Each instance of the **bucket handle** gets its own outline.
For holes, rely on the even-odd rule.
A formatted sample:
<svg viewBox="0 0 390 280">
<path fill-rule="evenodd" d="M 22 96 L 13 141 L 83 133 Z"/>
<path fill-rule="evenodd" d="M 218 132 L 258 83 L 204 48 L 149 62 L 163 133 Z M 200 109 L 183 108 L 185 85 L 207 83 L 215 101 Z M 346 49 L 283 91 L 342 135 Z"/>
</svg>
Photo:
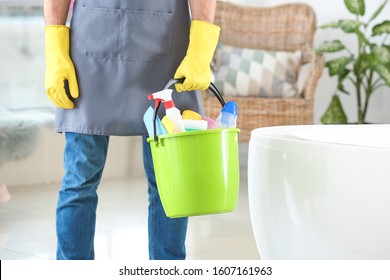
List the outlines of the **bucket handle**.
<svg viewBox="0 0 390 280">
<path fill-rule="evenodd" d="M 220 103 L 222 107 L 225 105 L 225 102 L 222 96 L 214 84 L 211 82 L 209 87 L 208 90 L 212 92 L 216 97 Z M 158 102 L 158 105 L 155 107 L 153 120 L 154 140 L 156 143 L 158 140 L 158 139 L 156 131 L 157 130 L 156 127 L 157 113 L 160 106 L 162 102 Z M 184 82 L 185 78 L 180 78 L 178 79 L 173 79 L 169 80 L 167 84 L 165 85 L 164 89 L 168 89 L 172 88 L 175 84 Z"/>
</svg>

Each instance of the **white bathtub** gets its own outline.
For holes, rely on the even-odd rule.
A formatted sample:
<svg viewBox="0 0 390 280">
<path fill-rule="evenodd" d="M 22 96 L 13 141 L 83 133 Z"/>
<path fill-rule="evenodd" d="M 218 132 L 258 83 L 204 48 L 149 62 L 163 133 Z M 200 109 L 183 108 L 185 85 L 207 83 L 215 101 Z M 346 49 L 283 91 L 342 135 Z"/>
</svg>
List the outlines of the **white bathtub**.
<svg viewBox="0 0 390 280">
<path fill-rule="evenodd" d="M 310 125 L 308 126 L 288 126 L 260 128 L 252 131 L 248 152 L 248 180 L 250 213 L 257 246 L 262 259 L 390 259 L 390 125 Z"/>
</svg>

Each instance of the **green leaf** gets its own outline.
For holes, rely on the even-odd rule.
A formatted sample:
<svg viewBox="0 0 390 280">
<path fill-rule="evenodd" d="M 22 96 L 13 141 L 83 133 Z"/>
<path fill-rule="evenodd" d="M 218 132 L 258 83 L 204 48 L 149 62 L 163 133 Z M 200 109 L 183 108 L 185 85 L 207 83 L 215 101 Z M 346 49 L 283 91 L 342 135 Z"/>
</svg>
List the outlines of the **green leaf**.
<svg viewBox="0 0 390 280">
<path fill-rule="evenodd" d="M 384 46 L 379 46 L 374 45 L 373 48 L 373 53 L 376 61 L 382 64 L 386 64 L 390 63 L 390 49 Z"/>
<path fill-rule="evenodd" d="M 346 19 L 344 20 L 340 20 L 336 22 L 331 22 L 320 26 L 320 28 L 324 29 L 327 28 L 341 28 L 344 32 L 348 33 L 352 33 L 356 31 L 360 26 L 363 23 L 358 20 L 354 20 Z"/>
<path fill-rule="evenodd" d="M 390 21 L 388 20 L 387 20 L 383 22 L 378 24 L 373 27 L 372 32 L 374 36 L 384 34 L 390 34 Z"/>
<path fill-rule="evenodd" d="M 342 56 L 344 57 L 339 57 L 339 58 L 328 61 L 325 65 L 328 69 L 329 71 L 329 75 L 332 76 L 338 75 L 342 75 L 344 74 L 346 69 L 345 68 L 349 63 L 353 61 L 353 56 Z"/>
<path fill-rule="evenodd" d="M 341 50 L 345 49 L 344 43 L 343 45 L 340 40 L 335 40 L 333 41 L 326 41 L 321 44 L 316 50 L 319 53 L 330 53 L 337 52 Z"/>
<path fill-rule="evenodd" d="M 390 53 L 390 45 L 382 45 L 382 47 L 386 48 Z"/>
<path fill-rule="evenodd" d="M 344 2 L 348 10 L 352 13 L 356 15 L 364 15 L 365 13 L 365 1 L 363 0 L 344 0 Z"/>
<path fill-rule="evenodd" d="M 344 68 L 344 70 L 343 68 L 339 74 L 339 81 L 343 81 L 348 75 L 348 74 L 352 71 L 346 68 Z"/>
<path fill-rule="evenodd" d="M 360 30 L 356 30 L 356 33 L 359 39 L 359 42 L 364 43 L 367 45 L 370 45 L 371 43 L 369 41 Z"/>
<path fill-rule="evenodd" d="M 334 94 L 332 98 L 331 102 L 323 116 L 320 119 L 323 124 L 345 124 L 348 122 L 347 117 L 345 113 L 338 95 Z"/>
<path fill-rule="evenodd" d="M 382 3 L 371 17 L 369 20 L 369 23 L 375 19 L 382 11 L 386 4 L 387 4 L 388 0 L 385 0 L 384 3 Z"/>
<path fill-rule="evenodd" d="M 377 63 L 376 65 L 375 63 L 375 69 L 376 71 L 379 75 L 385 82 L 387 86 L 390 86 L 390 71 L 388 67 L 382 64 Z"/>
<path fill-rule="evenodd" d="M 350 95 L 350 93 L 345 90 L 344 85 L 340 82 L 339 81 L 337 86 L 338 90 L 345 94 Z"/>
<path fill-rule="evenodd" d="M 339 26 L 339 22 L 331 22 L 320 26 L 318 27 L 322 29 L 331 28 L 338 28 Z"/>
<path fill-rule="evenodd" d="M 361 24 L 361 22 L 357 20 L 340 20 L 339 23 L 339 25 L 344 32 L 348 33 L 352 33 L 357 31 Z"/>
<path fill-rule="evenodd" d="M 355 65 L 355 72 L 359 74 L 363 73 L 368 69 L 373 69 L 375 61 L 375 57 L 373 53 L 363 53 L 358 57 L 356 62 Z"/>
<path fill-rule="evenodd" d="M 338 90 L 339 90 L 344 93 L 348 95 L 349 95 L 349 92 L 346 91 L 342 82 L 343 82 L 343 81 L 348 75 L 351 71 L 351 70 L 344 68 L 339 75 L 338 80 L 338 87 L 337 85 Z"/>
</svg>

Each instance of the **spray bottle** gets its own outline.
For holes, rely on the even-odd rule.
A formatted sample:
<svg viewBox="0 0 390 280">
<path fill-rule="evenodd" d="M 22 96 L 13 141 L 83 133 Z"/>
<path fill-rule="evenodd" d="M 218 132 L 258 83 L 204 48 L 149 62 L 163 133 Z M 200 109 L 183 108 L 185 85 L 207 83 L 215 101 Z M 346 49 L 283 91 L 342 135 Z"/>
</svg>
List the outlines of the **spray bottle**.
<svg viewBox="0 0 390 280">
<path fill-rule="evenodd" d="M 166 110 L 166 115 L 169 119 L 175 126 L 176 127 L 176 131 L 184 132 L 185 131 L 180 110 L 175 107 L 175 104 L 171 97 L 173 90 L 169 89 L 164 89 L 164 90 L 151 94 L 148 95 L 148 99 L 151 100 L 156 100 L 156 102 L 163 102 L 165 110 Z"/>
<path fill-rule="evenodd" d="M 236 127 L 236 123 L 238 112 L 236 103 L 232 101 L 228 101 L 224 106 L 222 109 L 220 114 L 216 120 L 216 127 L 221 128 L 234 128 Z"/>
</svg>

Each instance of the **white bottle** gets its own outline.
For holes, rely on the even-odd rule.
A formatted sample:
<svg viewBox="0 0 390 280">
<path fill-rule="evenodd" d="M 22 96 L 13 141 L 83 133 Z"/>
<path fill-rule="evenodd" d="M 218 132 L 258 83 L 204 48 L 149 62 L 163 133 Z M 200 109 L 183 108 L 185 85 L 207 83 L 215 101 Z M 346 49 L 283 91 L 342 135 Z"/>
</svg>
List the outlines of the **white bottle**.
<svg viewBox="0 0 390 280">
<path fill-rule="evenodd" d="M 181 114 L 179 109 L 176 108 L 173 100 L 168 100 L 170 101 L 166 101 L 163 103 L 166 110 L 166 115 L 175 126 L 177 130 L 177 131 L 184 132 L 185 130 Z"/>
<path fill-rule="evenodd" d="M 222 109 L 220 114 L 216 120 L 216 127 L 219 128 L 234 128 L 236 127 L 236 123 L 238 112 L 236 103 L 232 101 L 228 101 Z"/>
<path fill-rule="evenodd" d="M 165 110 L 166 110 L 166 115 L 173 124 L 175 125 L 176 131 L 181 132 L 185 132 L 185 130 L 181 115 L 180 110 L 175 107 L 175 104 L 171 96 L 173 90 L 171 89 L 164 89 L 164 90 L 151 94 L 148 95 L 148 99 L 151 100 L 156 100 L 156 102 L 163 102 Z"/>
</svg>

